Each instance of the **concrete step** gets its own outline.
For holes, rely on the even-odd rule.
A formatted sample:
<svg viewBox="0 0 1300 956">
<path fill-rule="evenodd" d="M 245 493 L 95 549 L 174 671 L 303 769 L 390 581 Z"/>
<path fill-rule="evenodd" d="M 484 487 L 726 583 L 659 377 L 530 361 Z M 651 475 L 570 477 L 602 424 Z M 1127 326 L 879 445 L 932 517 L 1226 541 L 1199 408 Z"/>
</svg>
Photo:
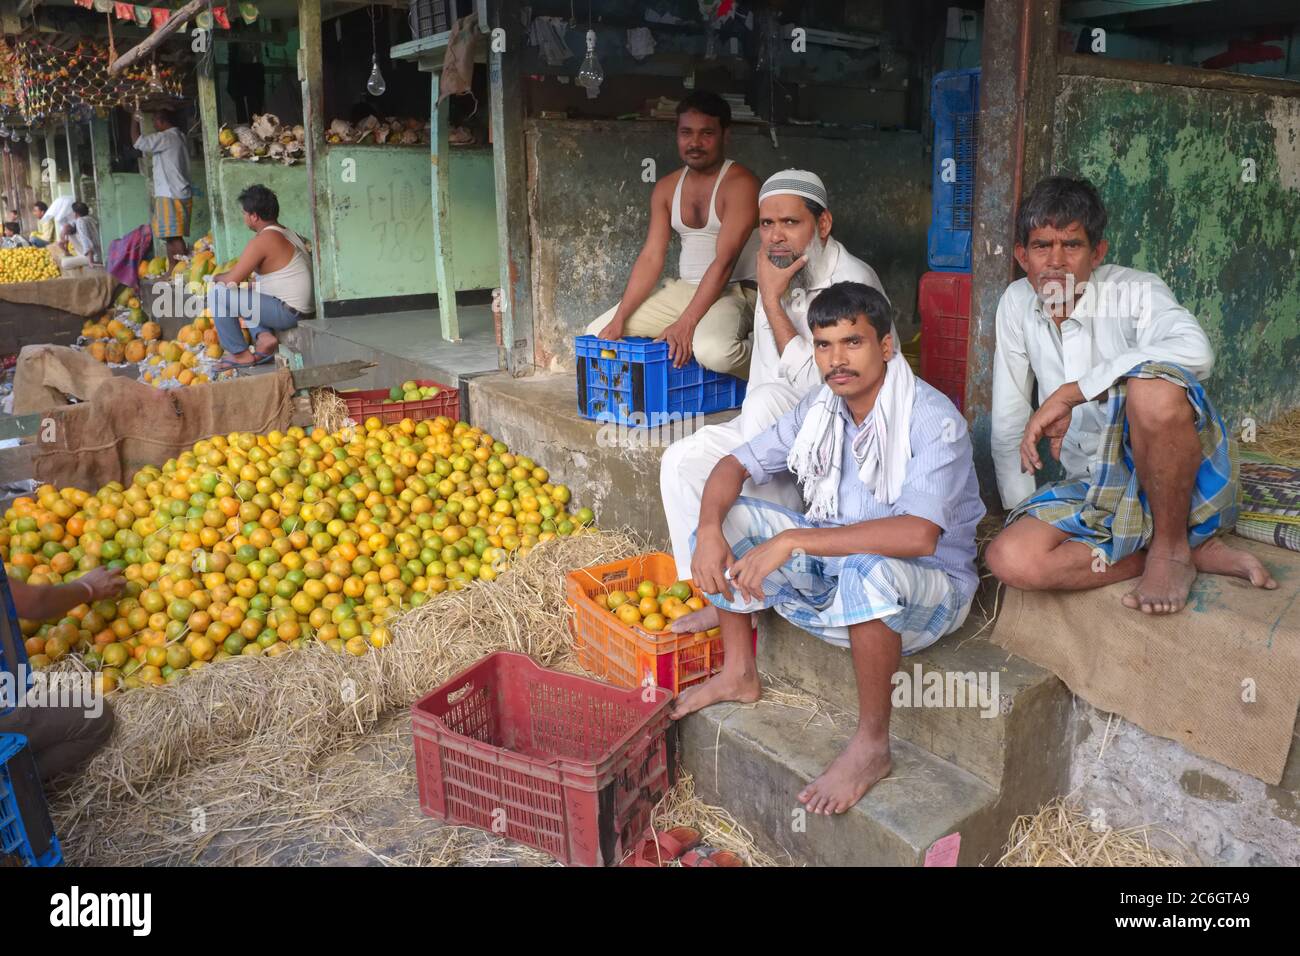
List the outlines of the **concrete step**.
<svg viewBox="0 0 1300 956">
<path fill-rule="evenodd" d="M 696 791 L 704 800 L 727 808 L 767 852 L 785 864 L 828 866 L 920 866 L 934 841 L 952 833 L 961 833 L 960 865 L 988 864 L 999 857 L 1007 831 L 997 791 L 973 775 L 904 740 L 892 741 L 892 775 L 877 784 L 851 811 L 830 818 L 803 812 L 796 795 L 834 759 L 853 730 L 853 723 L 832 723 L 823 716 L 809 722 L 808 713 L 765 701 L 755 705 L 718 704 L 684 719 L 681 730 L 683 765 L 693 774 Z"/>
<path fill-rule="evenodd" d="M 913 706 L 894 706 L 890 732 L 975 775 L 1016 803 L 1033 808 L 1063 790 L 1067 779 L 1070 744 L 1071 695 L 1063 683 L 1050 672 L 994 646 L 989 640 L 991 627 L 976 635 L 983 625 L 983 615 L 974 611 L 962 628 L 923 651 L 903 658 L 900 668 L 912 690 L 925 687 L 915 679 L 917 666 L 922 676 L 937 673 L 945 684 L 966 691 L 966 706 L 953 706 L 962 700 L 948 698 L 943 706 L 918 706 L 913 692 Z M 790 624 L 772 612 L 765 612 L 759 620 L 758 664 L 763 672 L 795 686 L 848 713 L 857 714 L 856 687 L 848 650 L 832 646 Z M 986 692 L 996 698 L 988 711 L 980 707 L 978 684 L 982 679 Z"/>
</svg>

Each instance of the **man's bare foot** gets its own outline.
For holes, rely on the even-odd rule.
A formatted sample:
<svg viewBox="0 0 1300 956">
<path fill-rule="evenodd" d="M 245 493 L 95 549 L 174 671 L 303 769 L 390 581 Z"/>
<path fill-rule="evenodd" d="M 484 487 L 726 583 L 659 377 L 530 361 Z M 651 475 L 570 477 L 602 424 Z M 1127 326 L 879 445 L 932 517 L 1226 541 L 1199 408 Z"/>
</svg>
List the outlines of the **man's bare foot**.
<svg viewBox="0 0 1300 956">
<path fill-rule="evenodd" d="M 1143 574 L 1134 588 L 1121 599 L 1125 607 L 1142 610 L 1145 614 L 1171 614 L 1180 611 L 1184 606 L 1197 573 L 1197 568 L 1190 553 L 1147 552 Z"/>
<path fill-rule="evenodd" d="M 275 353 L 278 349 L 278 340 L 273 334 L 266 332 L 261 332 L 256 337 L 254 343 L 254 350 L 259 354 L 266 355 Z"/>
<path fill-rule="evenodd" d="M 715 703 L 728 701 L 751 703 L 758 701 L 761 695 L 761 684 L 755 664 L 752 660 L 733 669 L 726 663 L 720 672 L 705 682 L 686 689 L 674 701 L 669 714 L 675 720 Z"/>
<path fill-rule="evenodd" d="M 227 353 L 224 361 L 230 365 L 245 366 L 251 366 L 256 360 L 256 355 L 252 349 L 246 349 L 245 351 L 233 354 Z"/>
<path fill-rule="evenodd" d="M 889 775 L 892 765 L 887 736 L 883 742 L 858 731 L 840 754 L 825 771 L 798 794 L 798 798 L 810 812 L 828 815 L 843 813 L 850 809 L 879 781 Z"/>
<path fill-rule="evenodd" d="M 696 610 L 673 621 L 669 629 L 674 633 L 697 633 L 719 626 L 720 616 L 717 608 L 711 604 L 706 604 L 703 608 Z"/>
<path fill-rule="evenodd" d="M 1193 560 L 1198 572 L 1239 577 L 1247 580 L 1256 587 L 1267 589 L 1277 589 L 1277 583 L 1259 559 L 1248 551 L 1232 547 L 1218 537 L 1213 537 L 1192 551 Z"/>
</svg>

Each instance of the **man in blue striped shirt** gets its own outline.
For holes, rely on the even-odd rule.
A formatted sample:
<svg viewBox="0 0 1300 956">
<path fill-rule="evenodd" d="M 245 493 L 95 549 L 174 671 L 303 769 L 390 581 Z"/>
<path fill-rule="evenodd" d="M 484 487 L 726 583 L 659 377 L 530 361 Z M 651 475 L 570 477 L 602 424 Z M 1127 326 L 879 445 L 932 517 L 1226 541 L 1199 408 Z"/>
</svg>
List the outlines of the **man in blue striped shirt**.
<svg viewBox="0 0 1300 956">
<path fill-rule="evenodd" d="M 719 701 L 756 701 L 762 692 L 750 641 L 750 613 L 770 607 L 799 627 L 851 651 L 859 698 L 859 726 L 844 752 L 798 796 L 812 813 L 844 813 L 890 770 L 889 728 L 892 680 L 902 654 L 920 650 L 962 625 L 977 585 L 975 529 L 984 514 L 964 418 L 943 394 L 913 376 L 891 335 L 891 309 L 883 294 L 860 283 L 842 282 L 823 291 L 808 309 L 814 354 L 824 387 L 815 389 L 771 428 L 720 460 L 705 485 L 692 562 L 693 579 L 719 609 L 725 660 L 723 669 L 708 682 L 686 690 L 673 705 L 675 719 Z M 798 478 L 809 513 L 798 514 L 773 503 L 739 496 L 746 479 L 760 485 L 787 470 Z"/>
</svg>

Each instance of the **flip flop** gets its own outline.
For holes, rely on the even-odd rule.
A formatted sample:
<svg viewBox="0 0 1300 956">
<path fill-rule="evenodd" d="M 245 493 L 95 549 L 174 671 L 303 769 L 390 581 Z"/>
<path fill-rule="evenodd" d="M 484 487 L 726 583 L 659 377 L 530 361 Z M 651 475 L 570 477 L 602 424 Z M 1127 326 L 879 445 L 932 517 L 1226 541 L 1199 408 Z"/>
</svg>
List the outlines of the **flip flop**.
<svg viewBox="0 0 1300 956">
<path fill-rule="evenodd" d="M 743 867 L 747 865 L 738 855 L 730 851 L 717 849 L 710 846 L 698 846 L 681 856 L 680 862 L 683 867 Z"/>
<path fill-rule="evenodd" d="M 700 831 L 692 827 L 680 826 L 666 831 L 654 831 L 642 841 L 632 853 L 619 864 L 624 867 L 661 867 L 667 862 L 677 859 L 698 845 L 702 838 Z"/>
<path fill-rule="evenodd" d="M 254 352 L 254 361 L 250 363 L 242 363 L 229 360 L 224 360 L 217 365 L 215 371 L 220 372 L 244 369 L 265 365 L 274 361 L 275 353 L 260 353 Z"/>
</svg>

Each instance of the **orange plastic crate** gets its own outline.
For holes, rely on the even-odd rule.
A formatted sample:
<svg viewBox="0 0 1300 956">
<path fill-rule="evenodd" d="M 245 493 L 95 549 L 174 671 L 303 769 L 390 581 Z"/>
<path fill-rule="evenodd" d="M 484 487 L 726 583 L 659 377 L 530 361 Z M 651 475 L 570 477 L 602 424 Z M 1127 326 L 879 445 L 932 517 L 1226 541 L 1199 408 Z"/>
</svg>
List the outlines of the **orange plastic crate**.
<svg viewBox="0 0 1300 956">
<path fill-rule="evenodd" d="M 665 587 L 678 580 L 674 558 L 662 552 L 651 552 L 636 557 L 570 572 L 567 576 L 567 604 L 575 611 L 569 622 L 579 665 L 595 676 L 622 687 L 640 687 L 650 683 L 672 690 L 674 694 L 715 674 L 723 664 L 723 644 L 720 636 L 712 637 L 691 634 L 655 633 L 627 625 L 594 601 L 596 595 L 613 590 L 633 591 L 644 579 Z M 705 597 L 692 583 L 693 594 Z"/>
<path fill-rule="evenodd" d="M 430 386 L 440 388 L 439 394 L 432 398 L 418 401 L 385 403 L 389 395 L 389 389 L 364 390 L 338 393 L 348 406 L 348 417 L 359 424 L 369 417 L 377 417 L 385 424 L 395 424 L 406 418 L 421 420 L 445 416 L 453 421 L 459 420 L 459 389 L 431 380 L 414 380 L 418 386 Z"/>
</svg>

